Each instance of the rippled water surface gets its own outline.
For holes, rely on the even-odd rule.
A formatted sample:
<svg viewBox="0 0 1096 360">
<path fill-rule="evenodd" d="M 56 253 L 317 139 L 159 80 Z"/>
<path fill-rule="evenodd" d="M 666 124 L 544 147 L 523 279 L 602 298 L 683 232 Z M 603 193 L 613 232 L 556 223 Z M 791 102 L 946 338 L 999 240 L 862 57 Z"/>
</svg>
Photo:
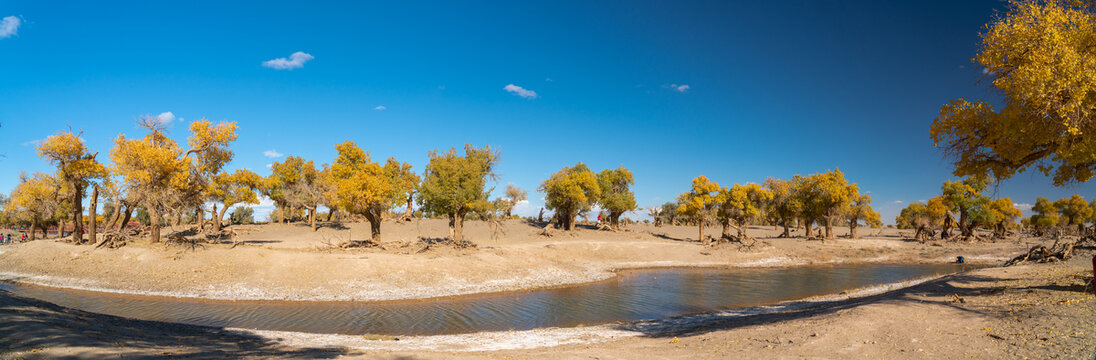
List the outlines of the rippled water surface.
<svg viewBox="0 0 1096 360">
<path fill-rule="evenodd" d="M 967 270 L 973 267 L 950 264 L 927 264 L 913 265 L 871 264 L 752 269 L 657 269 L 628 271 L 613 279 L 588 285 L 520 292 L 488 294 L 424 300 L 379 302 L 289 302 L 267 301 L 211 301 L 109 294 L 5 284 L 0 287 L 13 293 L 87 311 L 147 320 L 167 321 L 201 325 L 319 333 L 360 334 L 425 335 L 588 325 L 656 318 L 762 304 L 837 292 L 857 288 Z"/>
</svg>

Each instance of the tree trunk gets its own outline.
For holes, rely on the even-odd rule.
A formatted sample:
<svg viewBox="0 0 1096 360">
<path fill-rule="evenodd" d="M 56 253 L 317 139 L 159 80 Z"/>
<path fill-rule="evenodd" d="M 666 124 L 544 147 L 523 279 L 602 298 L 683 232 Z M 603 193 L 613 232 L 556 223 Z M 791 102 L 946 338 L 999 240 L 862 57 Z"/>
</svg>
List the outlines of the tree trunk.
<svg viewBox="0 0 1096 360">
<path fill-rule="evenodd" d="M 57 235 L 58 239 L 63 237 L 64 223 L 64 219 L 58 219 L 57 230 Z M 44 238 L 48 238 L 48 232 L 44 232 Z"/>
<path fill-rule="evenodd" d="M 211 221 L 215 232 L 219 232 L 221 228 L 221 223 L 220 218 L 214 218 L 215 214 L 219 214 L 217 204 L 213 202 L 212 207 L 210 212 L 211 216 Z M 204 223 L 204 211 L 199 207 L 199 215 L 198 228 L 200 232 L 203 229 Z M 228 209 L 228 206 L 225 206 L 224 209 Z"/>
<path fill-rule="evenodd" d="M 126 204 L 125 208 L 125 212 L 122 219 L 122 223 L 118 227 L 119 230 L 125 230 L 129 223 L 131 219 L 133 211 L 135 210 L 133 204 Z"/>
<path fill-rule="evenodd" d="M 224 216 L 228 209 L 229 209 L 230 205 L 226 204 L 217 214 L 215 219 L 214 220 L 213 218 L 215 231 L 219 232 L 221 229 Z"/>
<path fill-rule="evenodd" d="M 704 221 L 702 220 L 698 222 L 698 241 L 700 242 L 704 242 Z"/>
<path fill-rule="evenodd" d="M 783 232 L 782 236 L 786 238 L 791 238 L 790 233 L 789 220 L 785 217 L 782 221 L 783 228 Z"/>
<path fill-rule="evenodd" d="M 85 188 L 80 187 L 74 187 L 74 193 L 72 198 L 73 204 L 73 221 L 74 229 L 72 233 L 74 243 L 79 244 L 83 242 L 83 223 L 82 214 L 83 210 L 82 197 Z"/>
<path fill-rule="evenodd" d="M 404 215 L 406 221 L 411 221 L 413 218 L 413 194 L 409 194 L 407 198 L 405 214 Z"/>
<path fill-rule="evenodd" d="M 619 230 L 619 218 L 622 216 L 623 212 L 610 212 L 609 217 L 610 223 L 610 227 L 614 230 Z"/>
<path fill-rule="evenodd" d="M 329 207 L 329 212 L 327 221 L 330 222 L 331 222 L 333 218 L 333 214 L 336 212 L 337 208 L 338 207 L 331 206 L 333 207 Z"/>
<path fill-rule="evenodd" d="M 544 208 L 540 208 L 538 215 L 537 220 L 538 223 L 543 222 L 543 220 Z"/>
<path fill-rule="evenodd" d="M 969 240 L 973 233 L 973 226 L 968 222 L 967 213 L 968 211 L 965 209 L 960 209 L 960 213 L 959 226 L 961 233 L 963 237 Z"/>
<path fill-rule="evenodd" d="M 198 229 L 201 230 L 204 225 L 204 214 L 205 212 L 200 205 L 195 208 L 195 221 Z M 216 213 L 216 204 L 213 204 L 213 209 L 211 212 L 211 216 Z"/>
<path fill-rule="evenodd" d="M 805 231 L 805 237 L 809 239 L 812 235 L 812 229 L 813 221 L 811 220 L 804 220 L 800 222 L 804 225 Z"/>
<path fill-rule="evenodd" d="M 456 243 L 459 243 L 463 241 L 463 229 L 464 213 L 459 212 L 450 215 L 450 224 L 452 231 L 452 235 L 451 240 Z"/>
<path fill-rule="evenodd" d="M 158 210 L 153 206 L 149 206 L 145 209 L 148 211 L 150 220 L 150 243 L 158 243 L 160 240 L 160 226 L 161 218 Z"/>
<path fill-rule="evenodd" d="M 379 211 L 371 209 L 367 209 L 364 214 L 370 224 L 371 234 L 371 238 L 374 243 L 380 243 L 381 239 L 381 218 L 378 213 Z"/>
<path fill-rule="evenodd" d="M 747 226 L 746 222 L 744 221 L 737 224 L 737 237 L 738 235 L 737 241 L 742 242 L 746 237 L 745 230 Z"/>
<path fill-rule="evenodd" d="M 312 232 L 316 232 L 317 231 L 316 222 L 316 211 L 317 207 L 312 207 L 308 209 L 309 211 L 309 219 Z"/>
<path fill-rule="evenodd" d="M 88 234 L 89 242 L 93 244 L 97 242 L 96 236 L 97 234 L 97 207 L 98 193 L 99 189 L 98 185 L 94 185 L 93 188 L 92 194 L 90 199 L 88 212 L 89 222 Z"/>
<path fill-rule="evenodd" d="M 109 221 L 104 228 L 108 229 L 113 229 L 121 217 L 121 214 L 123 210 L 122 202 L 119 200 L 115 202 L 114 211 Z"/>
<path fill-rule="evenodd" d="M 856 239 L 858 238 L 857 229 L 858 221 L 856 220 L 850 220 L 849 224 L 850 232 L 850 239 Z"/>
<path fill-rule="evenodd" d="M 722 230 L 721 239 L 724 240 L 731 240 L 732 236 L 730 232 L 731 223 L 729 218 L 721 219 Z"/>
<path fill-rule="evenodd" d="M 33 218 L 31 223 L 29 240 L 31 240 L 32 241 L 36 239 L 36 227 L 37 229 L 39 223 L 37 218 Z"/>
<path fill-rule="evenodd" d="M 825 219 L 825 239 L 833 239 L 832 230 L 832 219 L 830 216 L 826 216 Z"/>
</svg>

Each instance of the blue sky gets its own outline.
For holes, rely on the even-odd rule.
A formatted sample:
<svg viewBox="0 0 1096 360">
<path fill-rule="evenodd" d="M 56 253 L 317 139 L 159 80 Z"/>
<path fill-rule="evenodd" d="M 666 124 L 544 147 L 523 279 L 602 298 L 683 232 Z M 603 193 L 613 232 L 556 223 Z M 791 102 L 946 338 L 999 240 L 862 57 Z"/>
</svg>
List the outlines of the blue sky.
<svg viewBox="0 0 1096 360">
<path fill-rule="evenodd" d="M 266 175 L 271 153 L 302 156 L 323 163 L 335 158 L 334 144 L 350 139 L 381 161 L 392 155 L 422 171 L 429 150 L 472 143 L 501 149 L 499 190 L 511 182 L 531 191 L 531 201 L 518 212 L 531 215 L 543 202 L 532 190 L 551 173 L 581 160 L 595 169 L 624 166 L 635 172 L 637 200 L 642 208 L 674 199 L 700 173 L 727 185 L 839 168 L 871 196 L 888 224 L 905 204 L 936 195 L 943 180 L 952 178 L 950 164 L 932 145 L 927 129 L 943 103 L 957 97 L 993 98 L 971 58 L 977 52 L 978 32 L 1004 4 L 998 1 L 852 2 L 792 1 L 781 2 L 585 1 L 521 2 L 382 2 L 122 2 L 3 1 L 0 16 L 11 31 L 0 22 L 0 127 L 0 191 L 7 192 L 17 183 L 19 171 L 52 171 L 34 152 L 33 142 L 63 129 L 82 130 L 89 146 L 105 160 L 116 134 L 144 135 L 132 122 L 138 115 L 172 113 L 172 136 L 185 140 L 187 123 L 200 118 L 234 121 L 241 127 L 231 168 L 247 168 Z M 1056 198 L 1077 192 L 1091 198 L 1096 187 L 1090 183 L 1058 189 L 1037 172 L 1027 172 L 997 186 L 996 193 L 1030 205 L 1038 195 Z"/>
</svg>

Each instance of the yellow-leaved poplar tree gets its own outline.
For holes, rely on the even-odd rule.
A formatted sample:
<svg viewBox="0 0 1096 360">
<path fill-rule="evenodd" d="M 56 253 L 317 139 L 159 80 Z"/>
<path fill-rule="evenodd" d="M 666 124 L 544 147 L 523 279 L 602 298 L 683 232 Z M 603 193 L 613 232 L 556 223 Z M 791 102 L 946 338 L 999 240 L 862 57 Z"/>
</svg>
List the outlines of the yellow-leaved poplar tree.
<svg viewBox="0 0 1096 360">
<path fill-rule="evenodd" d="M 371 160 L 369 153 L 364 151 L 351 141 L 335 145 L 338 154 L 331 167 L 331 178 L 338 201 L 339 207 L 353 214 L 363 215 L 370 223 L 372 243 L 379 243 L 381 239 L 381 224 L 383 213 L 393 205 L 392 201 L 395 197 L 392 181 L 387 176 L 382 166 Z"/>
<path fill-rule="evenodd" d="M 73 243 L 83 243 L 84 222 L 83 217 L 83 201 L 88 186 L 108 175 L 108 169 L 95 159 L 98 153 L 91 153 L 78 134 L 70 132 L 62 132 L 48 137 L 37 146 L 38 155 L 56 165 L 59 179 L 68 189 L 67 193 L 72 197 L 68 199 L 71 205 L 71 217 L 74 227 L 72 235 Z M 95 217 L 90 217 L 92 228 L 91 236 L 94 237 Z M 95 199 L 92 199 L 91 205 L 95 205 Z M 96 188 L 94 194 L 99 194 Z M 94 238 L 88 240 L 95 242 Z"/>
<path fill-rule="evenodd" d="M 705 224 L 710 221 L 716 210 L 718 205 L 721 201 L 720 194 L 721 189 L 719 184 L 709 180 L 705 175 L 700 175 L 693 179 L 691 189 L 678 197 L 679 206 L 676 210 L 677 214 L 686 216 L 695 220 L 698 225 L 698 241 L 705 242 L 704 231 Z"/>
<path fill-rule="evenodd" d="M 1054 185 L 1086 181 L 1093 177 L 1096 161 L 1096 15 L 1092 2 L 1056 0 L 1021 0 L 1010 2 L 1008 13 L 987 25 L 981 37 L 981 49 L 973 60 L 981 66 L 994 87 L 1002 97 L 1003 107 L 996 109 L 984 100 L 970 101 L 960 98 L 943 105 L 930 130 L 932 140 L 954 159 L 954 175 L 1007 178 L 1032 166 L 1053 177 Z"/>
</svg>

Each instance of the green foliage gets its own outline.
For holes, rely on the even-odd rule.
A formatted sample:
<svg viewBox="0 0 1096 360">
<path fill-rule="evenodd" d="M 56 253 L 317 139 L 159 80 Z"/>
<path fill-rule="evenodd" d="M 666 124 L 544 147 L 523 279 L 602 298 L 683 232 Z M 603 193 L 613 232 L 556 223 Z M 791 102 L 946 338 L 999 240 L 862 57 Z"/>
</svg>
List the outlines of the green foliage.
<svg viewBox="0 0 1096 360">
<path fill-rule="evenodd" d="M 1075 194 L 1068 198 L 1063 198 L 1054 202 L 1054 206 L 1058 211 L 1062 220 L 1061 225 L 1079 226 L 1083 227 L 1084 223 L 1088 221 L 1093 214 L 1093 209 L 1081 195 Z"/>
<path fill-rule="evenodd" d="M 139 207 L 136 212 L 134 216 L 134 220 L 148 227 L 151 223 L 151 218 L 149 213 L 147 209 L 143 207 Z"/>
<path fill-rule="evenodd" d="M 1030 217 L 1030 225 L 1038 229 L 1043 229 L 1058 225 L 1059 221 L 1058 214 L 1058 210 L 1053 203 L 1046 198 L 1042 197 L 1038 197 L 1035 204 L 1031 210 L 1037 213 Z"/>
<path fill-rule="evenodd" d="M 730 189 L 722 188 L 714 199 L 719 206 L 717 214 L 724 226 L 723 239 L 730 239 L 728 228 L 729 222 L 733 222 L 736 226 L 738 235 L 736 240 L 740 241 L 745 238 L 745 227 L 752 221 L 760 218 L 765 206 L 772 201 L 773 195 L 770 191 L 760 185 L 751 183 L 744 185 L 735 184 Z"/>
<path fill-rule="evenodd" d="M 235 207 L 230 214 L 230 220 L 232 224 L 250 224 L 254 223 L 254 209 L 250 207 L 244 206 Z"/>
<path fill-rule="evenodd" d="M 454 147 L 444 154 L 434 150 L 429 153 L 430 161 L 424 170 L 419 199 L 425 212 L 447 215 L 450 219 L 450 227 L 453 232 L 453 241 L 463 241 L 463 220 L 468 213 L 478 211 L 489 211 L 493 208 L 488 200 L 490 189 L 485 189 L 487 180 L 495 177 L 493 170 L 499 155 L 488 146 L 476 148 L 466 143 L 463 157 L 459 155 Z"/>
<path fill-rule="evenodd" d="M 802 206 L 796 193 L 795 184 L 791 181 L 769 177 L 765 180 L 763 185 L 772 195 L 772 199 L 768 205 L 768 213 L 770 217 L 774 222 L 783 226 L 784 232 L 782 236 L 786 237 L 790 237 L 790 224 L 798 215 Z"/>
<path fill-rule="evenodd" d="M 541 184 L 538 190 L 546 194 L 546 207 L 556 212 L 557 225 L 568 230 L 573 230 L 575 217 L 582 211 L 588 211 L 593 204 L 597 202 L 601 194 L 601 189 L 596 175 L 584 164 L 580 162 L 572 167 L 566 167 L 555 173 Z"/>
<path fill-rule="evenodd" d="M 597 180 L 600 192 L 598 202 L 602 208 L 609 212 L 609 217 L 610 225 L 615 229 L 619 227 L 619 217 L 626 212 L 635 210 L 637 207 L 634 194 L 630 189 L 634 182 L 632 173 L 627 169 L 620 167 L 614 170 L 606 169 L 600 172 L 597 176 Z"/>
</svg>

